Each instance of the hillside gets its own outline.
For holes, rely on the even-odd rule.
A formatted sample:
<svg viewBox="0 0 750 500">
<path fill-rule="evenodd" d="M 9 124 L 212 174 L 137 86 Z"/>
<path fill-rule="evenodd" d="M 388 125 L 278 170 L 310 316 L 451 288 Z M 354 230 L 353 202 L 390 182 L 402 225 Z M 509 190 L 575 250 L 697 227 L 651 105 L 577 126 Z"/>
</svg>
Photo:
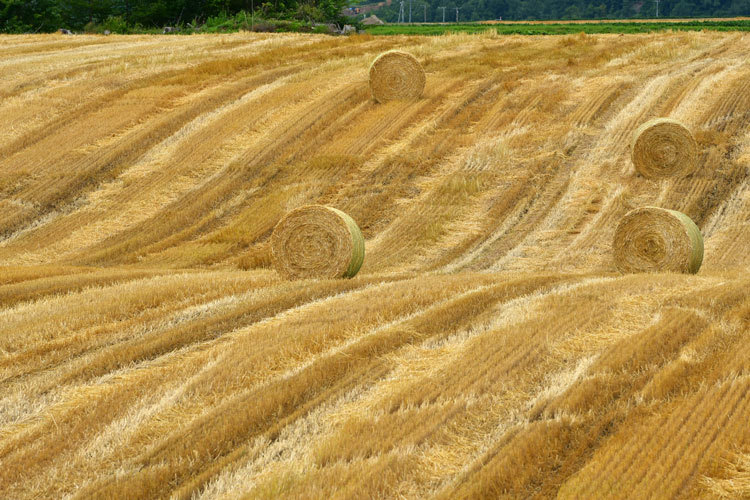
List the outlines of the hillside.
<svg viewBox="0 0 750 500">
<path fill-rule="evenodd" d="M 0 490 L 5 498 L 492 498 L 733 498 L 750 496 L 750 123 L 750 34 L 697 32 L 642 35 L 380 37 L 240 34 L 208 36 L 0 36 L 0 427 Z M 362 271 L 352 280 L 283 281 L 270 266 L 268 239 L 275 224 L 288 210 L 310 203 L 333 205 L 354 217 L 367 240 Z M 658 205 L 688 213 L 705 235 L 705 261 L 698 275 L 620 275 L 611 257 L 614 226 L 627 211 L 641 205 Z M 637 175 L 630 161 L 630 136 L 642 122 L 663 115 L 691 126 L 701 149 L 701 169 L 686 178 L 652 181 Z M 379 52 L 397 47 L 415 54 L 428 72 L 424 96 L 419 102 L 376 104 L 369 95 L 368 66 Z"/>
</svg>

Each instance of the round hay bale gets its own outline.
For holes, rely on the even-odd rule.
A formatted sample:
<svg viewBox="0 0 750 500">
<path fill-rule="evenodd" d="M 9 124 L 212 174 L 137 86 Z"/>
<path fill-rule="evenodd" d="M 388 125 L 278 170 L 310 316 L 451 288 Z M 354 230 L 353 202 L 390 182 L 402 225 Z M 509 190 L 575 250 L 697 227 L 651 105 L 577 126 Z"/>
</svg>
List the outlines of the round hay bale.
<svg viewBox="0 0 750 500">
<path fill-rule="evenodd" d="M 289 279 L 321 278 L 351 278 L 359 271 L 364 259 L 364 239 L 359 228 L 352 218 L 345 213 L 334 208 L 320 205 L 311 205 L 294 209 L 278 222 L 271 236 L 271 249 L 273 265 L 280 274 Z"/>
<path fill-rule="evenodd" d="M 646 122 L 635 131 L 631 155 L 632 161 L 638 173 L 648 178 L 663 178 L 677 176 L 685 176 L 693 172 L 697 164 L 698 154 L 698 146 L 691 132 L 682 124 L 678 121 L 666 118 L 660 118 Z"/>
<path fill-rule="evenodd" d="M 392 100 L 405 99 L 416 99 L 420 98 L 424 89 L 426 79 L 424 71 L 421 65 L 413 55 L 404 52 L 395 50 L 380 54 L 372 63 L 369 74 L 370 85 L 373 97 L 377 101 L 382 103 Z"/>
<path fill-rule="evenodd" d="M 627 213 L 621 221 L 615 232 L 613 244 L 615 262 L 619 270 L 624 273 L 651 272 L 670 272 L 697 273 L 702 263 L 704 250 L 702 234 L 694 222 L 686 215 L 680 212 L 656 207 L 641 207 Z"/>
</svg>

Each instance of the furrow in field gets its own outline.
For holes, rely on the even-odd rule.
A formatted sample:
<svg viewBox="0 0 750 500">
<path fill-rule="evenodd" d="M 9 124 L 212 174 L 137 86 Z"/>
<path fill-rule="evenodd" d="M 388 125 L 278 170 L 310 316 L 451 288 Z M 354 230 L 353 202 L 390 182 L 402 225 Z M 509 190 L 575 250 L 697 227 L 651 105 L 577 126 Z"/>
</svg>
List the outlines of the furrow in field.
<svg viewBox="0 0 750 500">
<path fill-rule="evenodd" d="M 508 440 L 503 441 L 482 460 L 480 468 L 476 468 L 473 473 L 462 477 L 460 485 L 452 495 L 453 498 L 470 498 L 495 494 L 502 492 L 515 496 L 534 494 L 547 495 L 555 491 L 560 482 L 579 467 L 608 434 L 607 427 L 619 420 L 610 408 L 618 406 L 618 400 L 627 398 L 629 393 L 638 388 L 627 383 L 622 375 L 608 381 L 607 370 L 598 377 L 597 372 L 610 369 L 614 372 L 637 370 L 649 365 L 654 332 L 664 335 L 671 331 L 678 331 L 690 323 L 680 312 L 663 318 L 660 322 L 637 337 L 647 341 L 636 347 L 632 339 L 626 339 L 635 358 L 620 356 L 618 348 L 623 341 L 602 353 L 587 371 L 588 376 L 579 380 L 561 395 L 540 409 L 532 409 L 530 421 Z M 647 354 L 646 360 L 638 360 L 638 354 Z M 600 418 L 586 417 L 593 412 Z M 528 466 L 533 463 L 537 464 L 536 468 Z M 549 446 L 539 446 L 546 441 Z"/>
<path fill-rule="evenodd" d="M 667 407 L 664 411 L 658 411 L 658 407 L 645 413 L 643 419 L 626 420 L 608 443 L 594 455 L 590 463 L 564 485 L 561 494 L 566 497 L 605 495 L 624 499 L 637 489 L 643 496 L 653 491 L 653 485 L 657 483 L 664 486 L 663 496 L 677 495 L 677 488 L 696 486 L 697 478 L 690 468 L 669 464 L 693 464 L 693 468 L 711 458 L 715 452 L 702 448 L 701 439 L 706 439 L 706 433 L 719 432 L 715 437 L 717 445 L 729 436 L 735 435 L 742 426 L 738 419 L 729 417 L 715 398 L 721 399 L 731 385 L 721 381 L 731 369 L 732 363 L 722 359 L 724 352 L 716 350 L 713 344 L 742 342 L 732 330 L 726 331 L 721 322 L 704 331 L 683 348 L 681 356 L 663 369 L 653 381 L 663 385 L 674 385 L 662 405 Z M 713 413 L 727 419 L 725 425 L 708 425 L 705 420 Z M 712 368 L 716 373 L 704 375 L 701 365 Z M 726 302 L 732 304 L 743 298 L 741 294 Z M 690 437 L 689 432 L 697 432 L 698 436 Z M 643 395 L 657 394 L 650 390 Z"/>
<path fill-rule="evenodd" d="M 603 279 L 584 280 L 585 285 L 561 285 L 499 304 L 490 314 L 477 318 L 470 327 L 440 341 L 426 341 L 390 358 L 397 364 L 392 373 L 365 391 L 357 391 L 300 426 L 314 427 L 321 435 L 317 444 L 294 442 L 298 432 L 292 429 L 285 433 L 286 443 L 282 446 L 271 445 L 277 455 L 259 454 L 239 471 L 228 470 L 213 486 L 212 498 L 229 486 L 252 489 L 251 498 L 260 495 L 285 474 L 295 475 L 301 466 L 307 472 L 292 489 L 283 491 L 290 498 L 304 497 L 306 491 L 317 491 L 316 495 L 327 496 L 343 491 L 366 491 L 366 478 L 379 469 L 386 474 L 397 473 L 370 461 L 377 457 L 398 456 L 407 449 L 415 462 L 406 474 L 388 486 L 389 495 L 428 496 L 457 473 L 467 461 L 467 455 L 460 455 L 436 468 L 427 465 L 450 451 L 445 440 L 472 439 L 472 444 L 461 442 L 466 454 L 476 453 L 496 429 L 492 424 L 498 419 L 514 420 L 514 411 L 521 411 L 537 390 L 543 392 L 545 374 L 564 358 L 566 351 L 553 346 L 567 335 L 581 336 L 573 321 L 556 329 L 556 335 L 536 337 L 527 343 L 547 353 L 518 365 L 508 371 L 502 371 L 503 355 L 488 356 L 488 352 L 527 344 L 513 333 L 519 331 L 547 332 L 547 328 L 542 326 L 548 317 L 531 320 L 530 307 L 546 310 L 563 296 L 574 296 L 589 288 L 602 286 Z M 330 473 L 343 465 L 359 470 L 360 480 L 335 478 Z M 598 319 L 593 313 L 590 320 L 595 323 L 608 315 L 604 307 Z M 602 332 L 618 323 L 613 317 L 611 324 L 601 325 Z M 581 314 L 573 308 L 568 308 L 570 318 Z M 526 328 L 532 323 L 538 323 L 539 329 Z M 597 348 L 588 344 L 589 353 Z M 525 389 L 533 395 L 523 396 Z"/>
<path fill-rule="evenodd" d="M 24 251 L 24 258 L 46 261 L 53 254 L 62 257 L 81 252 L 87 247 L 139 223 L 155 214 L 172 201 L 184 195 L 216 174 L 225 165 L 216 158 L 217 146 L 229 146 L 239 131 L 253 126 L 252 115 L 248 110 L 258 107 L 257 101 L 283 84 L 287 70 L 272 72 L 256 82 L 258 86 L 226 105 L 197 117 L 156 147 L 152 154 L 147 154 L 114 181 L 103 185 L 86 197 L 79 209 L 67 216 L 63 216 L 12 243 L 12 252 Z"/>
<path fill-rule="evenodd" d="M 145 454 L 134 464 L 141 468 L 129 480 L 153 492 L 162 490 L 165 485 L 156 478 L 169 476 L 179 483 L 187 480 L 187 475 L 199 464 L 189 465 L 176 458 L 193 450 L 202 450 L 197 458 L 201 462 L 218 453 L 224 458 L 190 482 L 193 486 L 184 490 L 185 494 L 220 471 L 222 465 L 237 459 L 247 441 L 259 433 L 270 432 L 273 439 L 287 420 L 301 417 L 321 402 L 320 398 L 326 399 L 351 389 L 354 384 L 362 384 L 372 377 L 376 380 L 383 375 L 384 366 L 377 356 L 368 361 L 373 353 L 386 353 L 424 338 L 436 335 L 446 326 L 466 321 L 468 316 L 485 307 L 518 287 L 534 286 L 518 283 L 491 287 L 486 286 L 459 295 L 441 305 L 426 309 L 430 313 L 395 326 L 373 337 L 368 337 L 339 352 L 320 360 L 281 383 L 285 388 L 283 392 L 273 391 L 268 387 L 262 392 L 266 395 L 261 399 L 249 394 L 241 398 L 264 402 L 251 411 L 238 414 L 233 410 L 240 402 L 235 400 L 229 405 L 224 405 L 209 419 L 202 419 L 191 429 L 171 438 L 153 451 Z M 119 490 L 118 481 L 88 491 L 95 496 L 110 494 Z M 226 424 L 221 426 L 207 425 L 217 418 Z M 217 440 L 216 432 L 222 433 L 226 438 Z M 313 383 L 314 379 L 322 383 Z"/>
<path fill-rule="evenodd" d="M 59 120 L 11 147 L 26 149 L 8 157 L 4 163 L 15 171 L 11 180 L 6 180 L 12 196 L 19 201 L 19 208 L 6 215 L 6 226 L 11 229 L 64 203 L 68 203 L 81 194 L 79 190 L 116 176 L 124 163 L 135 160 L 146 149 L 160 142 L 206 110 L 205 106 L 219 106 L 224 100 L 236 98 L 244 93 L 246 83 L 227 82 L 214 76 L 224 74 L 236 66 L 241 71 L 269 63 L 277 52 L 290 49 L 272 47 L 259 55 L 231 60 L 223 68 L 220 61 L 202 63 L 183 71 L 165 71 L 160 75 L 139 80 L 138 85 L 116 91 L 105 102 L 99 101 L 85 104 L 79 111 L 80 117 L 99 122 L 99 127 L 88 127 L 76 121 L 76 127 L 62 127 L 67 122 Z M 171 109 L 170 103 L 183 91 L 181 84 L 200 80 L 213 77 L 214 85 L 229 87 L 224 92 L 204 98 L 203 105 L 177 106 L 174 115 L 163 113 L 163 107 Z M 38 182 L 28 185 L 29 179 L 17 165 L 46 165 L 46 169 L 59 168 L 59 157 L 64 154 L 69 171 L 75 174 L 61 177 L 58 170 L 50 171 L 46 176 L 34 177 Z M 89 151 L 90 145 L 124 127 L 125 131 L 115 147 L 101 148 Z M 133 127 L 135 122 L 151 116 L 149 128 Z M 71 159 L 70 153 L 57 147 L 61 142 L 77 152 Z M 161 89 L 162 100 L 154 93 L 154 89 Z M 108 102 L 113 97 L 120 100 L 113 103 Z M 103 127 L 100 123 L 109 123 L 109 128 Z M 50 176 L 58 181 L 50 183 Z"/>
<path fill-rule="evenodd" d="M 180 348 L 175 345 L 156 356 L 132 358 L 136 365 L 124 364 L 123 349 L 129 341 L 119 343 L 101 353 L 102 361 L 119 359 L 115 365 L 110 364 L 97 374 L 94 360 L 86 360 L 78 365 L 86 371 L 76 373 L 76 365 L 67 367 L 67 373 L 61 373 L 54 387 L 67 387 L 67 391 L 62 393 L 59 400 L 34 419 L 3 430 L 7 437 L 2 444 L 2 455 L 10 454 L 19 459 L 15 463 L 24 462 L 22 457 L 29 453 L 34 454 L 50 427 L 74 426 L 77 439 L 83 439 L 109 421 L 107 408 L 127 408 L 129 399 L 137 398 L 158 386 L 160 380 L 165 380 L 173 366 L 180 367 L 170 362 L 174 354 L 196 352 L 198 356 L 207 355 L 227 355 L 233 351 L 225 345 L 238 335 L 230 335 L 224 338 L 218 338 L 245 324 L 264 319 L 259 310 L 263 308 L 260 296 L 249 295 L 227 309 L 211 317 L 210 308 L 182 325 L 168 320 L 159 330 L 173 330 L 179 334 Z M 87 427 L 76 427 L 81 408 L 70 399 L 75 398 L 94 398 L 96 405 L 88 407 L 91 412 L 98 412 L 103 418 Z M 347 289 L 330 282 L 333 287 L 320 286 L 306 294 L 305 302 L 322 298 Z M 68 443 L 57 443 L 46 450 L 46 457 L 50 460 L 61 453 L 68 453 L 76 438 L 71 437 Z M 266 294 L 270 299 L 275 295 L 274 308 L 265 312 L 283 317 L 283 294 Z M 215 376 L 203 377 L 206 396 L 213 395 L 219 381 Z M 205 330 L 208 324 L 218 335 L 197 337 L 189 333 L 198 329 Z M 223 368 L 220 372 L 233 378 L 235 374 L 241 377 L 233 383 L 246 381 L 243 370 L 226 372 Z M 7 469 L 6 480 L 13 482 L 21 470 Z M 116 388 L 123 376 L 131 389 Z M 285 353 L 289 351 L 269 346 L 269 352 Z M 301 306 L 300 300 L 287 304 L 292 308 Z M 150 379 L 150 365 L 158 368 Z M 251 341 L 251 346 L 258 347 L 258 341 Z M 39 466 L 50 462 L 40 459 Z M 205 398 L 197 408 L 204 408 Z M 264 366 L 256 361 L 253 366 L 259 367 Z M 101 390 L 101 398 L 93 397 Z M 91 379 L 93 383 L 78 384 Z M 377 311 L 373 311 L 374 317 L 379 317 Z M 101 378 L 90 379 L 98 374 Z M 269 341 L 273 342 L 275 338 L 269 337 Z M 209 317 L 203 317 L 209 311 Z"/>
</svg>

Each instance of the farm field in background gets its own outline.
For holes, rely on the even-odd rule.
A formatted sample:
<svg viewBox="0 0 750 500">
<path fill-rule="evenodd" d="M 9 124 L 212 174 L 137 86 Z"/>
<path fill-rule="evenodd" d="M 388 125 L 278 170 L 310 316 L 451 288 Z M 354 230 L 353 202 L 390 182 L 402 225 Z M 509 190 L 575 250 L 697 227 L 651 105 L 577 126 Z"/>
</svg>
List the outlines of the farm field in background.
<svg viewBox="0 0 750 500">
<path fill-rule="evenodd" d="M 714 18 L 642 18 L 618 19 L 608 19 L 604 20 L 596 19 L 570 20 L 563 21 L 555 20 L 521 21 L 487 20 L 478 22 L 484 24 L 557 24 L 561 23 L 568 24 L 588 24 L 611 23 L 647 23 L 651 22 L 666 23 L 684 23 L 707 22 L 721 22 L 744 21 L 750 21 L 750 17 L 740 17 Z"/>
<path fill-rule="evenodd" d="M 625 35 L 501 36 L 496 34 L 388 37 L 249 33 L 181 36 L 0 36 L 0 465 L 0 490 L 6 498 L 498 498 L 739 498 L 750 495 L 750 90 L 750 34 L 707 31 Z M 284 281 L 270 266 L 269 238 L 276 222 L 290 210 L 313 202 L 333 206 L 353 216 L 367 241 L 364 265 L 351 280 Z M 620 275 L 613 264 L 611 243 L 617 223 L 630 209 L 653 204 L 687 213 L 705 235 L 705 257 L 699 274 Z M 688 177 L 653 181 L 637 175 L 630 160 L 630 136 L 643 122 L 664 115 L 689 125 L 701 150 L 700 167 Z M 378 53 L 397 48 L 417 56 L 428 76 L 423 98 L 377 105 L 370 97 L 367 69 Z"/>
<path fill-rule="evenodd" d="M 750 31 L 750 19 L 743 18 L 728 20 L 705 20 L 697 19 L 667 20 L 613 20 L 599 21 L 595 20 L 575 21 L 486 21 L 467 23 L 424 23 L 379 25 L 366 27 L 367 33 L 375 35 L 439 35 L 453 33 L 463 33 L 467 34 L 496 32 L 501 35 L 561 35 L 581 33 L 592 34 L 621 34 L 648 33 L 668 31 Z"/>
</svg>

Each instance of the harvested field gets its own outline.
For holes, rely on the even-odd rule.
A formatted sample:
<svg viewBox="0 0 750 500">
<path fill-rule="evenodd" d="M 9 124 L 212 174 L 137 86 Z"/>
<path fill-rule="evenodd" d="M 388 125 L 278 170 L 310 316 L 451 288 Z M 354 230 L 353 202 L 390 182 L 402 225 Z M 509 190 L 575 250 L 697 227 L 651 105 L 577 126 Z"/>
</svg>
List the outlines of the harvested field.
<svg viewBox="0 0 750 500">
<path fill-rule="evenodd" d="M 599 498 L 739 498 L 750 496 L 750 69 L 750 34 L 692 32 L 642 35 L 371 37 L 258 34 L 110 37 L 42 35 L 0 37 L 0 436 L 0 490 L 5 498 Z M 353 279 L 286 281 L 273 270 L 269 238 L 278 221 L 291 210 L 311 203 L 334 207 L 352 216 L 365 238 L 366 258 Z M 626 213 L 640 206 L 659 206 L 684 213 L 700 227 L 706 247 L 698 274 L 619 274 L 611 247 L 617 224 Z M 671 117 L 689 127 L 698 145 L 699 165 L 688 175 L 648 180 L 631 163 L 631 136 L 642 123 L 657 117 Z M 377 104 L 371 97 L 367 73 L 375 56 L 393 48 L 413 54 L 427 71 L 421 99 Z"/>
</svg>

